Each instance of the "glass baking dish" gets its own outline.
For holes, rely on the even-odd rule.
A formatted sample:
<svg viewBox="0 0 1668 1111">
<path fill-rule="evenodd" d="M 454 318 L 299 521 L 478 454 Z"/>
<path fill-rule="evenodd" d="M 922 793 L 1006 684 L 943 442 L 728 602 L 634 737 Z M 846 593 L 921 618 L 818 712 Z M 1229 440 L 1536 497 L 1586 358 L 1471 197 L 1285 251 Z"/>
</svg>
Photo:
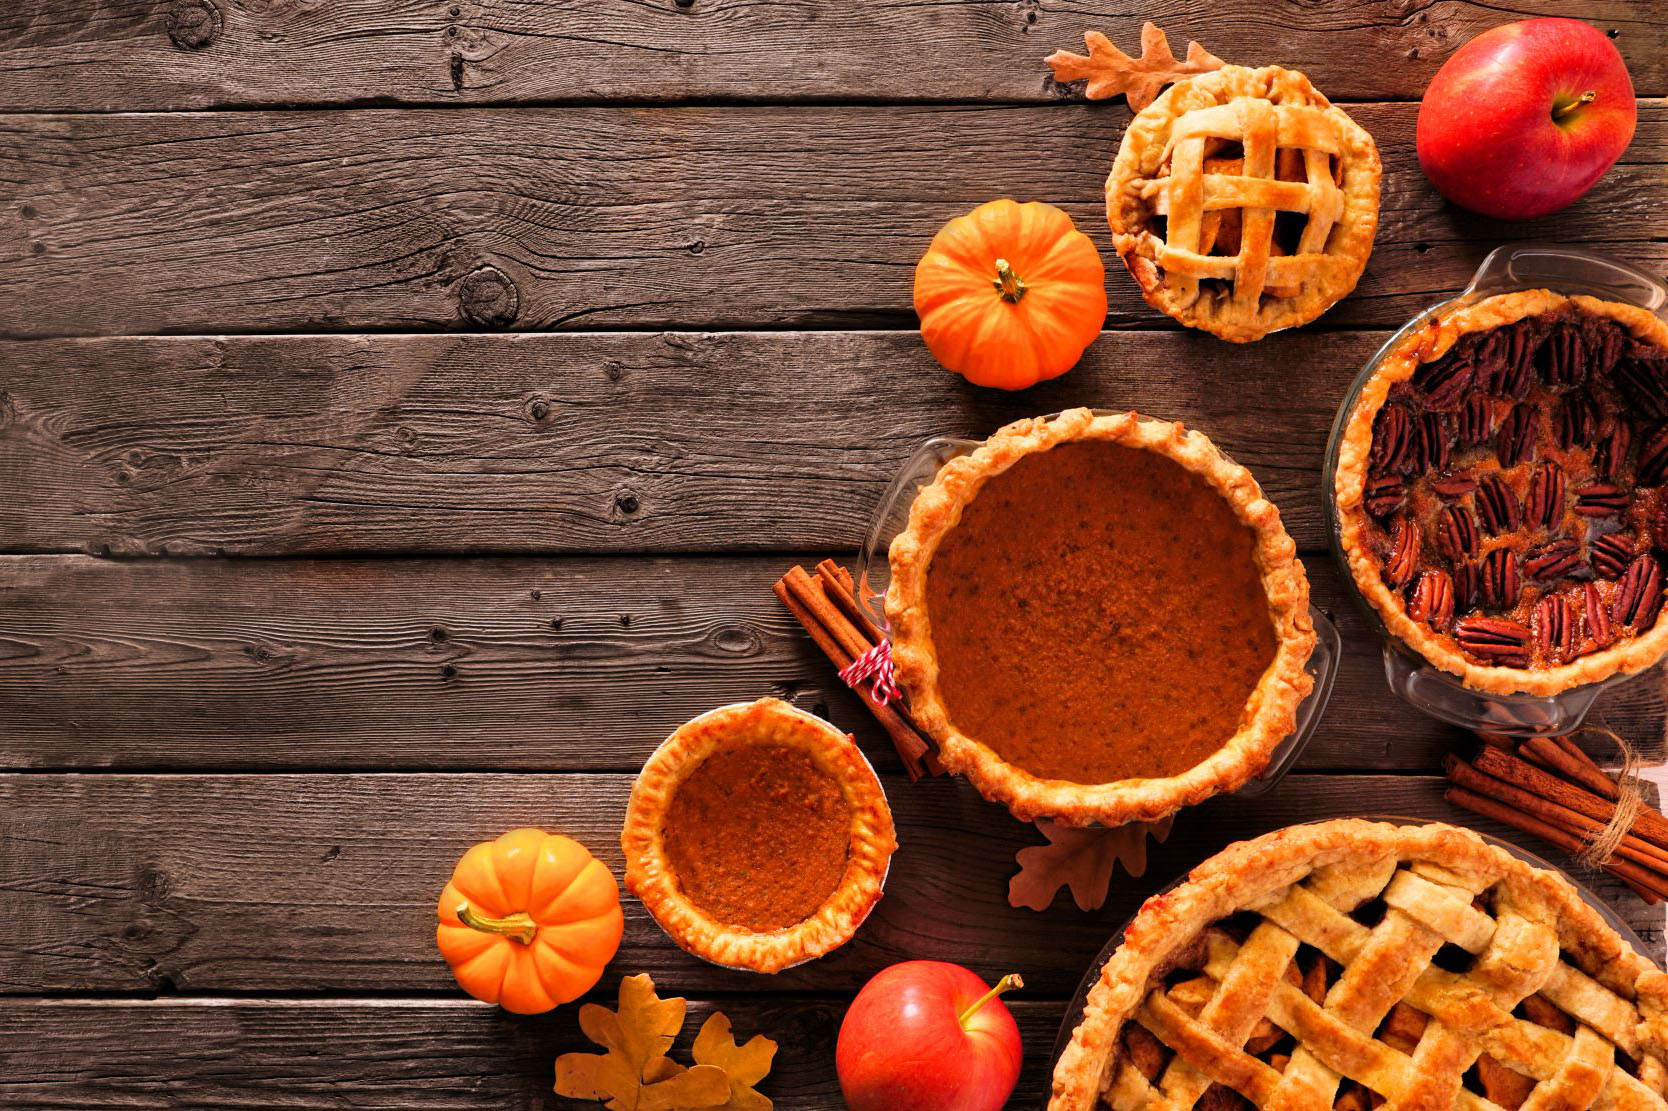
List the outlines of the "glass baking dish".
<svg viewBox="0 0 1668 1111">
<path fill-rule="evenodd" d="M 1519 245 L 1497 248 L 1486 257 L 1469 283 L 1458 295 L 1422 311 L 1389 339 L 1367 362 L 1342 400 L 1330 434 L 1322 475 L 1322 496 L 1332 547 L 1348 592 L 1383 642 L 1383 660 L 1388 686 L 1407 703 L 1435 718 L 1475 730 L 1518 736 L 1553 736 L 1579 730 L 1596 697 L 1605 689 L 1635 676 L 1618 676 L 1549 696 L 1492 694 L 1466 688 L 1458 677 L 1434 666 L 1389 633 L 1376 610 L 1358 592 L 1341 544 L 1340 523 L 1333 494 L 1340 440 L 1363 387 L 1393 349 L 1435 315 L 1454 306 L 1502 293 L 1543 288 L 1567 294 L 1589 294 L 1610 300 L 1631 303 L 1668 319 L 1668 284 L 1620 260 L 1599 253 L 1558 246 Z"/>
<path fill-rule="evenodd" d="M 933 481 L 943 464 L 980 446 L 984 441 L 952 437 L 936 437 L 923 442 L 902 466 L 875 511 L 865 544 L 857 556 L 856 595 L 860 606 L 882 631 L 889 629 L 882 601 L 889 582 L 888 550 L 893 538 L 907 526 L 911 504 L 919 491 Z M 1298 710 L 1295 731 L 1277 747 L 1266 769 L 1232 794 L 1254 797 L 1273 788 L 1291 768 L 1312 737 L 1324 713 L 1336 676 L 1341 655 L 1341 640 L 1334 625 L 1326 614 L 1311 604 L 1310 611 L 1317 634 L 1316 646 L 1305 669 L 1314 677 L 1314 689 Z M 1092 410 L 1096 416 L 1118 414 L 1111 410 Z M 1048 414 L 1042 419 L 1050 419 L 1059 414 Z"/>
<path fill-rule="evenodd" d="M 1471 830 L 1488 843 L 1503 849 L 1532 865 L 1546 870 L 1564 878 L 1622 939 L 1654 964 L 1659 964 L 1633 928 L 1601 897 L 1555 864 L 1509 841 L 1475 830 Z M 1121 944 L 1125 932 L 1134 919 L 1133 915 L 1123 921 L 1091 964 L 1068 1007 L 1057 1036 L 1050 1062 L 1057 1064 L 1082 1017 L 1089 993 L 1099 980 L 1104 966 Z M 1364 815 L 1362 819 L 1398 825 L 1431 825 L 1437 819 L 1417 819 L 1400 816 Z M 1173 890 L 1186 881 L 1191 870 L 1174 879 L 1149 898 L 1156 898 Z"/>
</svg>

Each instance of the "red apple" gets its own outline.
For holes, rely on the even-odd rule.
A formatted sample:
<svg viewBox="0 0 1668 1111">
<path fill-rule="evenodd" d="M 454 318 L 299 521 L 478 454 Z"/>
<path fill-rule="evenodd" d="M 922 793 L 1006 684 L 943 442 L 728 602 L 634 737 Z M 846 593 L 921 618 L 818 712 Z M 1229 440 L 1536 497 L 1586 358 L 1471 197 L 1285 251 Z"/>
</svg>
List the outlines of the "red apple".
<svg viewBox="0 0 1668 1111">
<path fill-rule="evenodd" d="M 836 1063 L 841 1087 L 850 1111 L 998 1111 L 1005 1104 L 1019 1077 L 1022 1048 L 1017 1026 L 998 996 L 1008 988 L 1024 986 L 1018 975 L 1009 975 L 991 989 L 972 971 L 951 963 L 912 960 L 885 968 L 864 986 L 846 1013 L 838 1037 Z"/>
<path fill-rule="evenodd" d="M 1633 87 L 1620 53 L 1603 33 L 1583 22 L 1562 18 L 1539 18 L 1509 24 L 1484 32 L 1461 47 L 1441 68 L 1424 94 L 1417 122 L 1417 152 L 1423 170 L 1443 196 L 1465 208 L 1500 219 L 1522 220 L 1543 216 L 1566 207 L 1589 190 L 1617 160 L 1635 133 L 1636 111 Z"/>
</svg>

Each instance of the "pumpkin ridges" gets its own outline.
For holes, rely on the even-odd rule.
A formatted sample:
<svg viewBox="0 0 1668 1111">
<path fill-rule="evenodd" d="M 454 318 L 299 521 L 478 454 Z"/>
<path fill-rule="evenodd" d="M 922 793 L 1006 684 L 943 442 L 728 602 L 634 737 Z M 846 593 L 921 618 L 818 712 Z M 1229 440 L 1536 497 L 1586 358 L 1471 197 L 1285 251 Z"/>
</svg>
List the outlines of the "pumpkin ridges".
<svg viewBox="0 0 1668 1111">
<path fill-rule="evenodd" d="M 483 843 L 470 848 L 458 864 L 452 883 L 463 898 L 482 912 L 494 916 L 501 916 L 515 909 L 509 896 L 502 886 L 494 860 L 491 843 Z"/>
<path fill-rule="evenodd" d="M 527 908 L 538 917 L 547 916 L 544 911 L 584 874 L 590 864 L 596 863 L 588 851 L 572 839 L 553 834 L 542 842 L 532 874 L 526 901 Z"/>
<path fill-rule="evenodd" d="M 525 909 L 530 905 L 534 875 L 539 863 L 547 834 L 537 829 L 520 828 L 509 832 L 492 842 L 491 853 L 492 866 L 507 902 L 517 909 Z"/>
</svg>

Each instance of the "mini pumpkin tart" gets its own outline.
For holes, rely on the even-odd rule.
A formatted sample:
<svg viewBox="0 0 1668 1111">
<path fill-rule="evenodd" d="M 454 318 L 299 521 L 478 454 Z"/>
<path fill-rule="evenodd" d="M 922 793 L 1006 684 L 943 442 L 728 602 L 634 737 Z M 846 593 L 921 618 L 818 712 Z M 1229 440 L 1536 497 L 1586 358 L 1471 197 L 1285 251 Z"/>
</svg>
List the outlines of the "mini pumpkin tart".
<svg viewBox="0 0 1668 1111">
<path fill-rule="evenodd" d="M 939 743 L 942 762 L 1023 820 L 1046 817 L 1078 825 L 1150 821 L 1242 783 L 1265 768 L 1314 681 L 1304 668 L 1316 640 L 1305 574 L 1279 516 L 1247 470 L 1222 455 L 1202 433 L 1129 413 L 1105 416 L 1081 409 L 1008 425 L 971 453 L 947 462 L 912 503 L 908 525 L 889 548 L 891 579 L 885 602 L 897 675 L 917 723 Z"/>
<path fill-rule="evenodd" d="M 627 865 L 625 884 L 673 939 L 690 952 L 723 966 L 772 973 L 821 956 L 848 941 L 878 900 L 896 841 L 891 814 L 879 781 L 852 739 L 825 722 L 774 698 L 713 709 L 678 728 L 648 760 L 633 787 L 621 839 Z"/>
<path fill-rule="evenodd" d="M 1254 341 L 1274 330 L 1307 324 L 1351 291 L 1364 271 L 1376 232 L 1382 171 L 1373 138 L 1313 87 L 1303 73 L 1272 66 L 1254 70 L 1232 65 L 1178 82 L 1134 118 L 1125 133 L 1106 186 L 1107 209 L 1115 247 L 1150 305 L 1185 324 L 1236 342 Z"/>
<path fill-rule="evenodd" d="M 1185 883 L 1146 901 L 1091 990 L 1082 1019 L 1055 1067 L 1050 1111 L 1137 1111 L 1148 1108 L 1363 1108 L 1379 1106 L 1486 1111 L 1551 1108 L 1663 1109 L 1668 1090 L 1668 978 L 1622 939 L 1564 878 L 1450 825 L 1399 826 L 1354 819 L 1294 827 L 1231 846 L 1193 871 Z"/>
<path fill-rule="evenodd" d="M 1363 384 L 1340 437 L 1334 484 L 1340 545 L 1356 585 L 1394 635 L 1437 667 L 1488 693 L 1546 695 L 1646 668 L 1668 653 L 1668 623 L 1658 621 L 1663 585 L 1661 554 L 1668 545 L 1668 324 L 1637 306 L 1534 290 L 1503 294 L 1440 311 L 1401 340 Z"/>
</svg>

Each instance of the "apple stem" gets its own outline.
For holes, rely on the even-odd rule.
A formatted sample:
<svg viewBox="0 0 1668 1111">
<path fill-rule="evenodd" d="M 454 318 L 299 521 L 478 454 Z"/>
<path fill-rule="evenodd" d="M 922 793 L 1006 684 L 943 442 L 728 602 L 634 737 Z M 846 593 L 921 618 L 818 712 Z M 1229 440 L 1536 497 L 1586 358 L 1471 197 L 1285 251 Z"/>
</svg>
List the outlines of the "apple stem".
<svg viewBox="0 0 1668 1111">
<path fill-rule="evenodd" d="M 1010 989 L 1023 988 L 1024 984 L 1022 977 L 1016 973 L 1006 975 L 991 989 L 958 1016 L 958 1022 L 965 1030 L 970 1019 L 986 1004 Z"/>
<path fill-rule="evenodd" d="M 1555 120 L 1560 120 L 1580 106 L 1592 103 L 1596 98 L 1596 90 L 1587 90 L 1574 100 L 1554 108 L 1552 115 Z"/>
</svg>

